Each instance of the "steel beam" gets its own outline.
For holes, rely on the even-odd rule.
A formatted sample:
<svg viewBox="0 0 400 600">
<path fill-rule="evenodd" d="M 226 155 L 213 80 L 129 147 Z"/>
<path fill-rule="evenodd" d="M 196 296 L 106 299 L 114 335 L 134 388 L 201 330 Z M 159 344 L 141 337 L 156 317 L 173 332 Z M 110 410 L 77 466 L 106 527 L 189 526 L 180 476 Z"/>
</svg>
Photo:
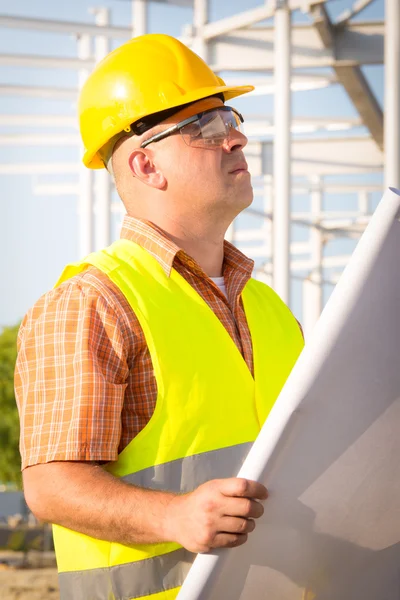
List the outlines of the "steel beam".
<svg viewBox="0 0 400 600">
<path fill-rule="evenodd" d="M 342 64 L 334 67 L 339 82 L 346 91 L 360 116 L 363 124 L 367 127 L 371 134 L 379 149 L 383 150 L 384 144 L 384 127 L 382 110 L 359 66 L 349 65 Z"/>
<path fill-rule="evenodd" d="M 273 17 L 275 13 L 276 4 L 276 0 L 271 0 L 263 6 L 257 7 L 208 24 L 204 27 L 204 35 L 205 39 L 209 40 L 218 36 L 227 34 L 238 29 L 246 28 Z M 304 9 L 304 0 L 288 0 L 287 4 L 290 11 Z M 318 5 L 326 0 L 307 0 L 307 5 Z"/>
<path fill-rule="evenodd" d="M 20 146 L 24 147 L 31 146 L 73 146 L 77 147 L 80 143 L 78 134 L 54 134 L 50 135 L 42 134 L 0 134 L 0 146 Z"/>
<path fill-rule="evenodd" d="M 334 194 L 338 195 L 343 194 L 354 194 L 374 192 L 383 193 L 383 185 L 373 184 L 366 184 L 361 181 L 357 183 L 329 184 L 325 184 L 323 188 L 323 192 L 329 194 Z M 324 212 L 324 218 L 338 218 L 344 215 L 351 217 L 359 216 L 369 211 L 357 211 L 334 211 Z M 314 191 L 313 187 L 300 184 L 297 182 L 292 180 L 292 196 L 299 195 L 309 195 Z M 291 219 L 306 219 L 309 214 L 308 212 L 296 212 L 291 215 Z M 257 188 L 257 185 L 254 181 L 253 186 L 255 188 L 254 192 L 256 196 L 262 196 L 264 191 L 260 188 Z"/>
<path fill-rule="evenodd" d="M 94 24 L 65 21 L 61 21 L 20 17 L 5 15 L 0 15 L 0 27 L 22 29 L 47 31 L 50 32 L 80 35 L 84 34 L 93 35 L 98 35 L 98 26 Z M 117 39 L 128 39 L 130 36 L 130 29 L 125 27 L 103 26 L 101 34 L 110 38 Z"/>
<path fill-rule="evenodd" d="M 240 29 L 248 27 L 269 18 L 273 17 L 275 12 L 275 6 L 270 3 L 269 4 L 251 9 L 214 22 L 208 23 L 204 28 L 203 32 L 205 39 L 210 40 L 219 36 L 227 34 L 237 29 Z"/>
<path fill-rule="evenodd" d="M 0 54 L 0 66 L 6 66 L 36 68 L 70 69 L 77 69 L 86 68 L 91 70 L 94 66 L 94 61 L 91 57 L 86 59 L 74 58 L 54 57 L 33 55 Z"/>
<path fill-rule="evenodd" d="M 372 22 L 349 23 L 347 27 L 338 29 L 335 33 L 335 49 L 325 47 L 318 31 L 313 25 L 298 25 L 292 27 L 292 69 L 333 67 L 341 62 L 350 60 L 355 64 L 384 64 L 384 22 L 380 21 Z M 274 29 L 270 27 L 258 27 L 253 29 L 239 30 L 210 41 L 210 64 L 214 71 L 239 71 L 272 72 L 274 64 L 273 53 Z"/>
<path fill-rule="evenodd" d="M 308 116 L 304 117 L 298 116 L 292 119 L 292 123 L 299 126 L 312 126 L 317 129 L 322 128 L 326 128 L 333 131 L 355 127 L 359 127 L 362 123 L 360 117 L 349 118 L 337 116 L 324 116 L 320 117 L 316 116 Z M 245 127 L 247 128 L 248 125 L 260 127 L 273 125 L 273 115 L 263 115 L 253 113 L 245 117 Z"/>
<path fill-rule="evenodd" d="M 13 127 L 17 126 L 28 127 L 48 127 L 77 128 L 77 120 L 75 116 L 59 115 L 44 115 L 40 114 L 36 115 L 30 114 L 31 115 L 23 114 L 14 115 L 10 114 L 0 114 L 0 126 L 5 127 Z"/>
<path fill-rule="evenodd" d="M 354 60 L 349 56 L 351 62 L 347 64 L 343 62 L 335 64 L 333 67 L 339 83 L 343 86 L 359 114 L 360 114 L 363 124 L 367 127 L 378 147 L 383 150 L 383 116 L 382 111 L 366 79 L 361 70 Z M 318 33 L 324 47 L 330 50 L 337 56 L 346 31 L 342 31 L 342 38 L 336 34 L 335 28 L 331 22 L 325 6 L 323 5 L 312 8 L 310 14 L 314 21 L 314 26 Z"/>
<path fill-rule="evenodd" d="M 321 82 L 325 85 L 337 83 L 337 79 L 334 75 L 308 71 L 308 72 L 298 71 L 292 71 L 291 76 L 291 81 L 299 85 L 304 84 L 307 86 L 313 83 L 317 84 Z M 242 76 L 229 75 L 225 78 L 229 85 L 236 86 L 249 84 L 249 81 L 253 86 L 270 85 L 274 83 L 273 72 L 271 75 L 263 76 L 258 75 L 254 76 L 248 76 L 250 75 Z"/>
<path fill-rule="evenodd" d="M 330 48 L 325 48 L 315 28 L 302 25 L 293 28 L 293 43 L 292 64 L 294 69 L 317 67 L 332 67 L 350 59 L 355 64 L 382 64 L 384 57 L 384 23 L 350 24 L 347 28 L 337 32 L 336 43 L 336 53 Z M 210 43 L 209 60 L 214 71 L 248 71 L 273 72 L 273 28 L 258 28 L 251 30 L 237 31 L 233 34 L 214 40 Z M 1 54 L 0 65 L 40 68 L 65 68 L 70 69 L 93 68 L 94 62 L 92 58 L 85 59 L 24 55 Z M 101 27 L 101 35 L 103 36 L 105 27 Z M 97 34 L 100 27 L 95 27 Z"/>
<path fill-rule="evenodd" d="M 17 85 L 6 85 L 0 84 L 0 95 L 15 96 L 24 96 L 55 99 L 66 100 L 76 100 L 78 91 L 77 89 L 35 86 Z"/>
<path fill-rule="evenodd" d="M 291 81 L 291 91 L 307 91 L 325 88 L 337 83 L 337 80 L 324 79 L 311 79 L 308 81 L 304 80 L 298 81 Z M 254 90 L 248 93 L 248 95 L 258 96 L 269 95 L 275 93 L 275 82 L 267 84 L 256 84 Z M 231 85 L 228 77 L 227 81 L 227 85 Z"/>
<path fill-rule="evenodd" d="M 343 25 L 350 21 L 353 17 L 358 15 L 361 12 L 375 0 L 357 0 L 353 5 L 351 9 L 347 9 L 342 12 L 336 20 L 335 25 Z"/>
<path fill-rule="evenodd" d="M 343 175 L 353 173 L 357 174 L 364 173 L 381 172 L 384 162 L 383 154 L 372 139 L 368 135 L 347 138 L 333 137 L 314 138 L 316 139 L 296 138 L 292 139 L 291 150 L 292 176 L 333 175 Z M 269 160 L 265 160 L 265 155 L 270 152 L 271 142 L 254 142 L 250 141 L 245 150 L 246 159 L 248 163 L 250 171 L 254 177 L 262 176 L 273 171 Z"/>
<path fill-rule="evenodd" d="M 336 59 L 338 62 L 343 61 L 350 61 L 360 64 L 383 64 L 384 60 L 384 39 L 385 25 L 383 21 L 368 21 L 366 22 L 350 22 L 344 27 L 335 27 L 335 41 Z"/>
<path fill-rule="evenodd" d="M 78 163 L 16 163 L 4 164 L 0 164 L 0 175 L 27 175 L 50 174 L 55 174 L 78 173 L 80 167 Z"/>
<path fill-rule="evenodd" d="M 318 32 L 319 35 L 325 48 L 330 48 L 335 49 L 335 34 L 333 25 L 331 23 L 324 5 L 319 5 L 311 8 L 311 15 L 314 21 L 314 26 Z"/>
<path fill-rule="evenodd" d="M 337 255 L 335 256 L 328 256 L 323 258 L 323 262 L 322 264 L 323 268 L 342 268 L 347 265 L 352 255 Z M 270 258 L 268 251 L 268 246 L 256 246 L 252 247 L 246 246 L 238 246 L 239 250 L 251 256 L 259 258 L 263 257 L 267 259 Z M 292 257 L 290 263 L 290 267 L 291 271 L 308 271 L 313 267 L 313 263 L 312 259 L 308 258 L 303 259 Z"/>
<path fill-rule="evenodd" d="M 32 189 L 34 196 L 54 196 L 56 199 L 60 196 L 74 196 L 79 195 L 80 191 L 80 186 L 77 184 L 67 182 L 60 184 L 35 184 Z"/>
</svg>

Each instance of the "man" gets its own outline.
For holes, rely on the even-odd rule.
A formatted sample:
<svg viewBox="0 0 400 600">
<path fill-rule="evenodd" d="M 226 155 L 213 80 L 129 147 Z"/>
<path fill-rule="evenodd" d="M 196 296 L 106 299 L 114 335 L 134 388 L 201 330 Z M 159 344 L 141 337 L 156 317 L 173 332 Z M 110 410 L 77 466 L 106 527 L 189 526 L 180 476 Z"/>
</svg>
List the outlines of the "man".
<svg viewBox="0 0 400 600">
<path fill-rule="evenodd" d="M 21 447 L 25 493 L 28 504 L 37 517 L 53 524 L 62 598 L 72 600 L 137 598 L 174 599 L 196 553 L 243 544 L 263 511 L 267 490 L 260 483 L 234 478 L 303 346 L 300 330 L 290 311 L 266 285 L 251 279 L 252 262 L 223 239 L 232 220 L 252 202 L 252 189 L 243 150 L 248 141 L 240 129 L 242 116 L 223 102 L 251 90 L 251 86 L 227 87 L 200 58 L 175 39 L 164 35 L 148 35 L 136 38 L 111 53 L 97 66 L 82 90 L 79 107 L 86 166 L 94 168 L 108 167 L 127 212 L 120 239 L 114 245 L 66 268 L 56 288 L 40 299 L 27 315 L 21 327 L 15 389 L 21 417 Z"/>
</svg>

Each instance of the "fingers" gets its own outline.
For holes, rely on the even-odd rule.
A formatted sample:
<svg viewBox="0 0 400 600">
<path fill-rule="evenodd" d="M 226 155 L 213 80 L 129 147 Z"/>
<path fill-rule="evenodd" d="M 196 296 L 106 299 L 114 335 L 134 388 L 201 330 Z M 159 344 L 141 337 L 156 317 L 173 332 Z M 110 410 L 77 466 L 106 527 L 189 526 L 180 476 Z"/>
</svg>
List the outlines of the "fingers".
<svg viewBox="0 0 400 600">
<path fill-rule="evenodd" d="M 196 551 L 201 553 L 208 552 L 212 549 L 223 547 L 228 548 L 232 548 L 244 544 L 248 538 L 248 534 L 255 530 L 255 524 L 253 520 L 233 517 L 223 517 L 219 523 L 220 531 L 218 531 L 211 536 L 205 536 L 200 540 L 200 544 L 197 546 Z"/>
<path fill-rule="evenodd" d="M 220 492 L 224 495 L 231 497 L 237 497 L 252 498 L 260 500 L 265 500 L 268 496 L 268 492 L 265 486 L 258 482 L 249 480 L 242 478 L 230 478 L 226 479 L 218 480 Z"/>
<path fill-rule="evenodd" d="M 249 534 L 255 529 L 254 519 L 258 519 L 263 513 L 264 509 L 260 501 L 267 498 L 268 492 L 262 484 L 242 478 L 231 478 L 207 481 L 192 492 L 176 497 L 169 503 L 165 521 L 171 524 L 165 527 L 172 532 L 168 539 L 177 542 L 192 552 L 206 552 L 212 548 L 225 547 L 229 548 L 239 546 L 245 543 Z"/>
<path fill-rule="evenodd" d="M 237 517 L 256 519 L 260 518 L 264 512 L 264 508 L 262 504 L 256 500 L 252 500 L 248 498 L 226 498 L 222 508 L 224 516 Z"/>
<path fill-rule="evenodd" d="M 223 533 L 219 533 L 215 536 L 210 548 L 217 548 L 221 547 L 228 548 L 238 547 L 246 542 L 248 538 L 248 534 L 235 534 Z"/>
<path fill-rule="evenodd" d="M 220 522 L 220 528 L 221 532 L 225 533 L 242 534 L 247 534 L 252 532 L 255 528 L 255 523 L 253 519 L 249 519 L 234 517 L 223 517 Z"/>
</svg>

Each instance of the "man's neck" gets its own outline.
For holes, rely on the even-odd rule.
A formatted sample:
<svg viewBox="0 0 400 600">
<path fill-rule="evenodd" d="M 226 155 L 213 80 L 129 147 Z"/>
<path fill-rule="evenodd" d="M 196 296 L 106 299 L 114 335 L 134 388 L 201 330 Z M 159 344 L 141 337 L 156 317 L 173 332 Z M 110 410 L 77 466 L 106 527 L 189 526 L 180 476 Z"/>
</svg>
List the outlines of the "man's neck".
<svg viewBox="0 0 400 600">
<path fill-rule="evenodd" d="M 196 262 L 209 277 L 220 277 L 223 273 L 224 249 L 223 240 L 218 244 L 204 240 L 183 240 L 172 236 L 173 241 L 183 249 L 187 254 L 193 258 Z"/>
<path fill-rule="evenodd" d="M 186 227 L 176 223 L 156 223 L 172 241 L 194 259 L 197 263 L 209 277 L 217 277 L 222 276 L 224 256 L 224 236 L 222 232 L 201 231 L 199 227 L 194 228 L 194 231 Z"/>
</svg>

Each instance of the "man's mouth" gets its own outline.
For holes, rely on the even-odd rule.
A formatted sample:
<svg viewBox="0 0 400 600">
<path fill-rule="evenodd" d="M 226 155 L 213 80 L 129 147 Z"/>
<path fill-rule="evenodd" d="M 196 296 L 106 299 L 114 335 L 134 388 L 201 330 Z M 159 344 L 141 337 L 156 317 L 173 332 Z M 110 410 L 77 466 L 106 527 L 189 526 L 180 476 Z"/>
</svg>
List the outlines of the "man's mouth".
<svg viewBox="0 0 400 600">
<path fill-rule="evenodd" d="M 233 166 L 235 167 L 228 172 L 231 174 L 233 174 L 241 172 L 248 172 L 248 166 L 246 162 L 245 161 L 241 161 L 241 162 Z"/>
</svg>

